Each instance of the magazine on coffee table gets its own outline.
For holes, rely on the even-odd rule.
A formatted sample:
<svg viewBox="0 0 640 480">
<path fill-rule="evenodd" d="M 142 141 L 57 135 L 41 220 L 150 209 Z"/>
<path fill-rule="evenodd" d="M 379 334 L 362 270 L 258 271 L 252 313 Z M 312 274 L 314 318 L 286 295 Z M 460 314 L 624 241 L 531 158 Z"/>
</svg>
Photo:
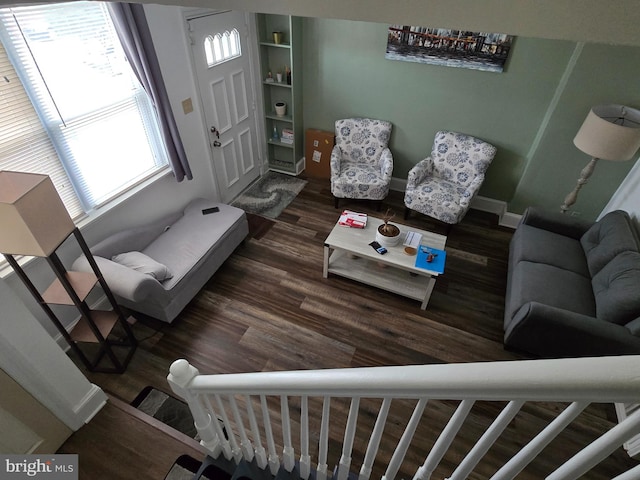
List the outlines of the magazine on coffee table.
<svg viewBox="0 0 640 480">
<path fill-rule="evenodd" d="M 430 247 L 426 245 L 421 245 L 418 249 L 415 265 L 416 267 L 421 268 L 440 274 L 444 273 L 446 257 L 446 251 Z"/>
</svg>

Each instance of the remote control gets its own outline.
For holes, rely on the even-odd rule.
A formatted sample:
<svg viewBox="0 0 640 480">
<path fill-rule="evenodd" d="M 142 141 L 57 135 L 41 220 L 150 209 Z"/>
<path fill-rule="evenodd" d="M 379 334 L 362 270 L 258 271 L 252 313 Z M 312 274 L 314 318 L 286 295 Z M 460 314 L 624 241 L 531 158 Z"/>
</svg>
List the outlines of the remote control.
<svg viewBox="0 0 640 480">
<path fill-rule="evenodd" d="M 219 211 L 219 207 L 210 207 L 212 208 L 207 208 L 202 210 L 202 214 L 205 215 L 217 212 Z"/>
<path fill-rule="evenodd" d="M 386 248 L 381 246 L 377 241 L 374 241 L 369 244 L 375 249 L 377 253 L 378 253 L 382 255 L 388 252 Z"/>
</svg>

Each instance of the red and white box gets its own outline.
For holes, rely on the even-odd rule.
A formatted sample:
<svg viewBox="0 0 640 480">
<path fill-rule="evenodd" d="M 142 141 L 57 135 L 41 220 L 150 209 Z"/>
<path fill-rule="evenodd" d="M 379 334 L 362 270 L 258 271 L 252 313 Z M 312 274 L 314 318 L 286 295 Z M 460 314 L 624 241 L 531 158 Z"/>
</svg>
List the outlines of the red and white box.
<svg viewBox="0 0 640 480">
<path fill-rule="evenodd" d="M 341 215 L 339 221 L 339 225 L 345 226 L 353 228 L 365 228 L 367 221 L 367 214 L 355 212 L 348 210 L 344 210 Z"/>
</svg>

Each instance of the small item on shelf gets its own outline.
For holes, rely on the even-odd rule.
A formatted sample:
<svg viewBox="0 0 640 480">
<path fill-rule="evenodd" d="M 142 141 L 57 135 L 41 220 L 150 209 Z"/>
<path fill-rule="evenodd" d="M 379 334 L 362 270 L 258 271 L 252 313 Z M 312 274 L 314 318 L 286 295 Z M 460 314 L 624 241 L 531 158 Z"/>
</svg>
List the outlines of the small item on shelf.
<svg viewBox="0 0 640 480">
<path fill-rule="evenodd" d="M 293 130 L 289 129 L 284 129 L 283 128 L 282 133 L 280 140 L 283 143 L 289 144 L 293 144 L 294 142 L 294 134 Z"/>
<path fill-rule="evenodd" d="M 271 83 L 274 82 L 273 76 L 271 71 L 269 71 L 265 80 L 267 83 Z"/>
<path fill-rule="evenodd" d="M 344 210 L 341 215 L 339 221 L 339 225 L 354 228 L 359 228 L 361 229 L 366 227 L 367 219 L 367 214 L 363 213 L 360 213 L 348 210 Z"/>
<path fill-rule="evenodd" d="M 289 67 L 285 66 L 285 71 L 287 84 L 290 85 L 292 84 L 291 71 L 291 70 Z"/>
<path fill-rule="evenodd" d="M 280 140 L 276 126 L 274 124 L 272 135 L 272 140 L 274 141 L 278 141 Z"/>
</svg>

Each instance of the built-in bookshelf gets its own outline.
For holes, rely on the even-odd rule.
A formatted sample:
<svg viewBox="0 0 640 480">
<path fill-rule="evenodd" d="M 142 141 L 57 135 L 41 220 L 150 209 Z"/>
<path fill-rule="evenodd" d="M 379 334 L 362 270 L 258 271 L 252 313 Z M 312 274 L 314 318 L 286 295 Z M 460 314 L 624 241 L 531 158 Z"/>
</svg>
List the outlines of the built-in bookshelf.
<svg viewBox="0 0 640 480">
<path fill-rule="evenodd" d="M 302 19 L 285 15 L 265 14 L 258 14 L 257 19 L 260 59 L 260 69 L 265 117 L 265 138 L 269 169 L 293 175 L 301 173 L 304 168 L 302 118 L 300 52 L 302 44 L 301 31 Z M 285 112 L 276 110 L 276 104 L 284 104 Z M 283 140 L 283 130 L 285 135 Z"/>
</svg>

